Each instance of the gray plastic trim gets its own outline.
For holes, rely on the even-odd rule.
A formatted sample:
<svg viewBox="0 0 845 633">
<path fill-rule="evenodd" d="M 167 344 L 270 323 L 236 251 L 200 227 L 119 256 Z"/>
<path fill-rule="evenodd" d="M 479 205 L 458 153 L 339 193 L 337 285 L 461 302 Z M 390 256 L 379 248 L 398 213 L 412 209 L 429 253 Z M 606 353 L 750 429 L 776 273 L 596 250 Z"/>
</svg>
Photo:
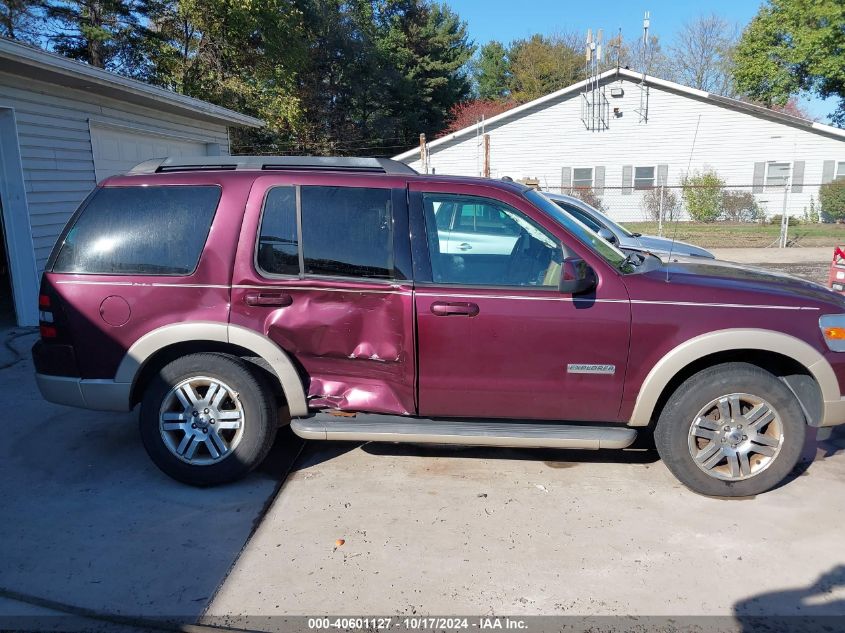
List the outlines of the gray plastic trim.
<svg viewBox="0 0 845 633">
<path fill-rule="evenodd" d="M 512 447 L 542 447 L 592 449 L 621 449 L 630 446 L 636 438 L 637 430 L 625 427 L 605 427 L 571 424 L 496 420 L 448 421 L 373 414 L 358 414 L 354 417 L 335 416 L 324 413 L 319 413 L 309 418 L 292 420 L 291 427 L 295 434 L 306 439 L 449 444 Z"/>
</svg>

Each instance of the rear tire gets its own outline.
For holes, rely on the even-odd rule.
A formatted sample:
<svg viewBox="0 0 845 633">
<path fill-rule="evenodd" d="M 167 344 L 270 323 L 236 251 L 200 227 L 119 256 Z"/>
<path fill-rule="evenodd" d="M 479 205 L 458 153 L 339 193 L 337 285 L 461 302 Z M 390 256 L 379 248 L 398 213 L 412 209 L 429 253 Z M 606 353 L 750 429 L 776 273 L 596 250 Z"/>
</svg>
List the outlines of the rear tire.
<svg viewBox="0 0 845 633">
<path fill-rule="evenodd" d="M 261 463 L 271 448 L 278 428 L 277 409 L 273 395 L 266 383 L 241 359 L 221 354 L 201 353 L 184 356 L 173 361 L 161 369 L 150 382 L 142 399 L 139 423 L 142 441 L 151 459 L 162 471 L 178 481 L 198 486 L 208 486 L 230 482 L 241 478 Z"/>
<path fill-rule="evenodd" d="M 756 366 L 745 363 L 724 363 L 701 371 L 684 381 L 669 398 L 659 417 L 654 436 L 658 452 L 669 470 L 688 488 L 703 495 L 728 497 L 751 496 L 767 491 L 782 481 L 794 468 L 800 457 L 806 434 L 806 423 L 800 404 L 787 386 L 774 375 Z"/>
</svg>

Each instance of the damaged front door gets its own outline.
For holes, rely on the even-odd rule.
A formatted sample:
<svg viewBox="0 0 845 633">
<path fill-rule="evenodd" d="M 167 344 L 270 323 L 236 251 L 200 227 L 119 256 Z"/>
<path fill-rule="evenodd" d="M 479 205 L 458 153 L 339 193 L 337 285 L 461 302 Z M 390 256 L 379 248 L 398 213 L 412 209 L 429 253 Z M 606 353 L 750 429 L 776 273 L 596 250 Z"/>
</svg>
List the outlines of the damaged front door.
<svg viewBox="0 0 845 633">
<path fill-rule="evenodd" d="M 258 178 L 250 196 L 233 277 L 231 322 L 266 334 L 300 363 L 310 407 L 407 414 L 416 413 L 414 339 L 406 197 L 403 181 L 381 178 L 375 180 L 353 175 L 322 185 L 317 175 L 281 175 Z"/>
</svg>

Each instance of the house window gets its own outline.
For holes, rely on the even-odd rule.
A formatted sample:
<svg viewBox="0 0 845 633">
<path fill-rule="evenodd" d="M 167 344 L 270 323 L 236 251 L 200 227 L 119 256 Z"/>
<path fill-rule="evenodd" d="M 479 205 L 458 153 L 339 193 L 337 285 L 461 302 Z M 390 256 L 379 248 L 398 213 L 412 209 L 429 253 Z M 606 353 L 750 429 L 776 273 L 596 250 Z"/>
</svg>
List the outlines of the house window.
<svg viewBox="0 0 845 633">
<path fill-rule="evenodd" d="M 647 167 L 641 167 L 635 167 L 634 178 L 634 189 L 639 190 L 650 189 L 654 187 L 655 181 L 655 167 L 651 166 Z"/>
<path fill-rule="evenodd" d="M 586 168 L 573 168 L 573 180 L 572 184 L 574 189 L 588 189 L 593 187 L 593 168 L 590 167 Z"/>
<path fill-rule="evenodd" d="M 768 162 L 767 166 L 765 186 L 767 190 L 783 190 L 786 186 L 788 182 L 790 174 L 791 164 L 787 162 Z"/>
<path fill-rule="evenodd" d="M 837 162 L 837 167 L 834 179 L 845 178 L 845 161 Z"/>
</svg>

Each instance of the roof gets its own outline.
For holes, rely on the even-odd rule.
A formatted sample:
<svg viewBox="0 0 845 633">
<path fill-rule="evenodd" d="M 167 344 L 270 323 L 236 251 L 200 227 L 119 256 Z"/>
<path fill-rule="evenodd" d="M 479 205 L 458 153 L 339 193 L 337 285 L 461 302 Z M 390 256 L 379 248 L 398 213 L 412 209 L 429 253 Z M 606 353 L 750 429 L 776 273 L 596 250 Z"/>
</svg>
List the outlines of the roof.
<svg viewBox="0 0 845 633">
<path fill-rule="evenodd" d="M 845 130 L 776 111 L 735 99 L 717 95 L 670 81 L 646 75 L 645 82 L 650 85 L 694 98 L 711 102 L 715 105 L 749 113 L 753 115 L 776 120 L 785 124 L 800 127 L 810 131 L 845 139 Z M 572 94 L 577 94 L 587 84 L 584 80 L 511 109 L 485 120 L 485 126 L 490 126 L 516 118 L 528 111 Z M 618 69 L 614 68 L 599 74 L 599 82 L 623 78 L 639 83 L 644 77 L 642 73 L 622 68 Z M 455 132 L 439 138 L 428 143 L 429 149 L 477 132 L 477 125 L 473 124 Z M 405 160 L 418 157 L 419 148 L 413 148 L 393 157 L 394 160 Z"/>
<path fill-rule="evenodd" d="M 83 91 L 162 111 L 234 127 L 264 127 L 264 121 L 207 102 L 180 94 L 51 53 L 9 40 L 0 37 L 0 71 Z"/>
</svg>

